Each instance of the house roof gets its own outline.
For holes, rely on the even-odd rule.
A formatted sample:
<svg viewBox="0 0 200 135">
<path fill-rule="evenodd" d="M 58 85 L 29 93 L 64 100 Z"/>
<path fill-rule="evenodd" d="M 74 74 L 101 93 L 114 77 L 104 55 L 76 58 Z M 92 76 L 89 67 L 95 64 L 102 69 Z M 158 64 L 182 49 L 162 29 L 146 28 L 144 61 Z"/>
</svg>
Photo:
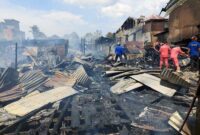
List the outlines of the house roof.
<svg viewBox="0 0 200 135">
<path fill-rule="evenodd" d="M 114 41 L 115 40 L 107 37 L 105 37 L 102 36 L 96 40 L 96 43 L 100 44 L 113 43 Z"/>
<path fill-rule="evenodd" d="M 121 30 L 125 30 L 130 29 L 134 27 L 135 27 L 136 23 L 138 23 L 139 20 L 139 24 L 140 23 L 144 22 L 145 18 L 146 17 L 141 15 L 139 18 L 128 17 L 121 26 L 116 32 L 117 33 L 121 31 Z"/>
<path fill-rule="evenodd" d="M 159 36 L 164 34 L 169 33 L 169 29 L 166 29 L 166 30 L 156 34 L 153 36 Z"/>
<path fill-rule="evenodd" d="M 128 17 L 120 27 L 120 28 L 116 31 L 117 34 L 121 29 L 127 29 L 132 26 L 130 26 L 132 21 L 133 22 L 134 21 L 134 18 L 133 17 Z M 132 24 L 133 24 L 133 23 Z"/>
<path fill-rule="evenodd" d="M 165 11 L 166 11 L 172 7 L 172 6 L 178 2 L 178 0 L 170 0 L 167 4 L 165 8 L 164 7 Z"/>
<path fill-rule="evenodd" d="M 170 0 L 164 8 L 163 7 L 160 13 L 161 14 L 163 12 L 167 12 L 166 15 L 169 15 L 170 13 L 171 12 L 179 6 L 180 6 L 187 1 L 189 0 Z"/>
<path fill-rule="evenodd" d="M 152 15 L 148 17 L 147 17 L 145 21 L 146 22 L 153 20 L 167 20 L 167 19 L 158 15 Z"/>
</svg>

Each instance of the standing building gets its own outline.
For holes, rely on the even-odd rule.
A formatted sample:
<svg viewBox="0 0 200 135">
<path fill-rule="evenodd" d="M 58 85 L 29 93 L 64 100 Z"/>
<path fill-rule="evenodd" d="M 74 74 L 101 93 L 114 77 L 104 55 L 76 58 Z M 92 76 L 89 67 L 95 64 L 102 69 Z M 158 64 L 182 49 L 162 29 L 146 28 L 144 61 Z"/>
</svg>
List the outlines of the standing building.
<svg viewBox="0 0 200 135">
<path fill-rule="evenodd" d="M 167 17 L 169 14 L 169 40 L 174 43 L 180 43 L 187 44 L 187 43 L 191 37 L 191 36 L 196 35 L 198 36 L 200 32 L 200 15 L 199 11 L 200 7 L 200 0 L 170 0 L 165 8 L 162 9 L 162 11 L 165 11 Z"/>
<path fill-rule="evenodd" d="M 2 22 L 0 22 L 0 41 L 21 41 L 25 39 L 25 32 L 23 32 L 20 30 L 19 21 L 12 19 L 6 19 Z"/>
<path fill-rule="evenodd" d="M 200 0 L 170 0 L 165 8 L 164 8 L 161 10 L 166 12 L 166 15 L 169 15 L 169 40 L 174 43 L 181 44 L 179 45 L 187 46 L 188 42 L 190 41 L 191 37 L 195 35 L 199 37 L 200 40 L 200 12 L 199 14 L 200 6 Z M 198 99 L 196 115 L 195 132 L 192 134 L 200 134 L 200 99 L 198 95 Z"/>
<path fill-rule="evenodd" d="M 117 30 L 115 34 L 116 36 L 116 40 L 122 44 L 124 44 L 128 41 L 130 40 L 129 35 L 132 33 L 136 23 L 134 18 L 130 17 L 127 18 L 127 19 L 118 30 Z"/>
<path fill-rule="evenodd" d="M 129 17 L 117 31 L 116 34 L 116 38 L 121 44 L 125 44 L 128 45 L 128 48 L 132 48 L 131 51 L 132 49 L 135 53 L 135 50 L 144 50 L 142 49 L 146 46 L 144 45 L 152 45 L 159 39 L 155 36 L 154 35 L 156 34 L 165 32 L 168 28 L 168 19 L 165 18 L 157 15 L 153 15 L 146 18 L 145 16 L 140 16 L 139 18 L 135 19 L 131 17 Z"/>
<path fill-rule="evenodd" d="M 97 40 L 96 38 L 95 44 L 95 48 L 96 52 L 100 52 L 100 53 L 105 55 L 108 56 L 111 52 L 111 48 L 112 46 L 115 42 L 114 38 L 104 37 L 103 36 L 99 37 Z"/>
<path fill-rule="evenodd" d="M 154 35 L 165 32 L 166 30 L 167 32 L 168 26 L 168 19 L 165 18 L 157 15 L 151 15 L 153 16 L 148 16 L 150 17 L 146 18 L 144 28 L 144 39 L 145 45 L 153 45 L 153 43 L 154 43 L 159 39 L 155 36 Z M 167 40 L 166 38 L 165 40 Z"/>
</svg>

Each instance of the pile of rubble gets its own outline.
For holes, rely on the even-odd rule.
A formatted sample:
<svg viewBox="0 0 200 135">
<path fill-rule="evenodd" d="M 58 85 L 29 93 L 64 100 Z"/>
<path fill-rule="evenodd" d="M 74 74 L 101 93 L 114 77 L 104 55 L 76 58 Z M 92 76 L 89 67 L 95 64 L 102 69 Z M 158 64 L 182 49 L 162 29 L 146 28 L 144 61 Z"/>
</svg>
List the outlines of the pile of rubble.
<svg viewBox="0 0 200 135">
<path fill-rule="evenodd" d="M 141 69 L 130 67 L 113 67 L 106 71 L 105 70 L 105 75 L 116 84 L 111 87 L 110 91 L 117 96 L 117 98 L 121 104 L 121 108 L 123 108 L 127 115 L 132 121 L 131 125 L 135 127 L 153 131 L 164 132 L 172 135 L 172 127 L 179 132 L 180 129 L 183 123 L 183 119 L 187 115 L 188 111 L 188 107 L 190 107 L 195 95 L 197 89 L 198 83 L 199 74 L 190 72 L 183 72 L 179 73 L 175 72 L 171 69 L 164 69 L 161 71 L 153 69 L 149 70 Z M 191 132 L 186 124 L 180 134 L 191 134 Z M 138 110 L 142 110 L 139 114 Z M 194 106 L 193 109 L 197 109 Z M 142 107 L 143 109 L 139 108 Z"/>
<path fill-rule="evenodd" d="M 59 134 L 63 135 L 68 134 L 121 134 L 125 135 L 132 134 L 175 134 L 180 127 L 181 122 L 186 115 L 188 108 L 192 101 L 192 95 L 196 87 L 196 82 L 195 77 L 185 79 L 183 74 L 176 74 L 169 70 L 147 70 L 138 68 L 118 66 L 114 67 L 107 65 L 104 59 L 94 57 L 90 55 L 79 58 L 75 57 L 73 60 L 64 62 L 47 72 L 39 70 L 31 70 L 24 73 L 16 71 L 10 68 L 6 69 L 1 73 L 0 80 L 0 101 L 1 105 L 0 112 L 0 134 L 10 135 L 17 134 L 39 134 L 43 135 L 52 134 Z M 184 127 L 184 132 L 190 133 L 188 128 Z"/>
</svg>

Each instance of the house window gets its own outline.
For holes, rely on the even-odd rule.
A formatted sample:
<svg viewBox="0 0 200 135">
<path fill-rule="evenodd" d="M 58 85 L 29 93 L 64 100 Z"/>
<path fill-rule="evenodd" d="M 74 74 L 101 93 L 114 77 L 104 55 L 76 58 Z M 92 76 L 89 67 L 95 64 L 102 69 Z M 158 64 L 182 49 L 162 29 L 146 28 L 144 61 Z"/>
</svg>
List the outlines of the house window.
<svg viewBox="0 0 200 135">
<path fill-rule="evenodd" d="M 130 36 L 126 35 L 126 41 L 128 41 L 128 37 Z"/>
<path fill-rule="evenodd" d="M 133 36 L 133 41 L 136 41 L 136 33 L 134 33 Z"/>
</svg>

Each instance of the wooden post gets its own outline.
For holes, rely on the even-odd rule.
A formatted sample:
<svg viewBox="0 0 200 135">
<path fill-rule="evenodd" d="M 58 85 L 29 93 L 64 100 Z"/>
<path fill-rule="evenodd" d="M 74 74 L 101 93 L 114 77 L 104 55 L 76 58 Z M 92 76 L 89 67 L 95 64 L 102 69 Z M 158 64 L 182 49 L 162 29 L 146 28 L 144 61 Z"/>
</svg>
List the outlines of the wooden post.
<svg viewBox="0 0 200 135">
<path fill-rule="evenodd" d="M 17 52 L 18 46 L 18 44 L 16 42 L 15 47 L 15 68 L 17 71 L 18 62 L 17 64 L 18 57 L 18 53 L 17 55 L 18 50 Z"/>
<path fill-rule="evenodd" d="M 108 55 L 112 54 L 111 53 L 111 45 L 109 45 L 109 54 Z"/>
<path fill-rule="evenodd" d="M 195 134 L 200 134 L 200 97 L 198 97 L 198 101 L 196 115 L 196 129 Z"/>
<path fill-rule="evenodd" d="M 199 80 L 197 92 L 197 98 L 198 100 L 196 114 L 196 127 L 195 134 L 200 134 L 200 80 Z"/>
</svg>

